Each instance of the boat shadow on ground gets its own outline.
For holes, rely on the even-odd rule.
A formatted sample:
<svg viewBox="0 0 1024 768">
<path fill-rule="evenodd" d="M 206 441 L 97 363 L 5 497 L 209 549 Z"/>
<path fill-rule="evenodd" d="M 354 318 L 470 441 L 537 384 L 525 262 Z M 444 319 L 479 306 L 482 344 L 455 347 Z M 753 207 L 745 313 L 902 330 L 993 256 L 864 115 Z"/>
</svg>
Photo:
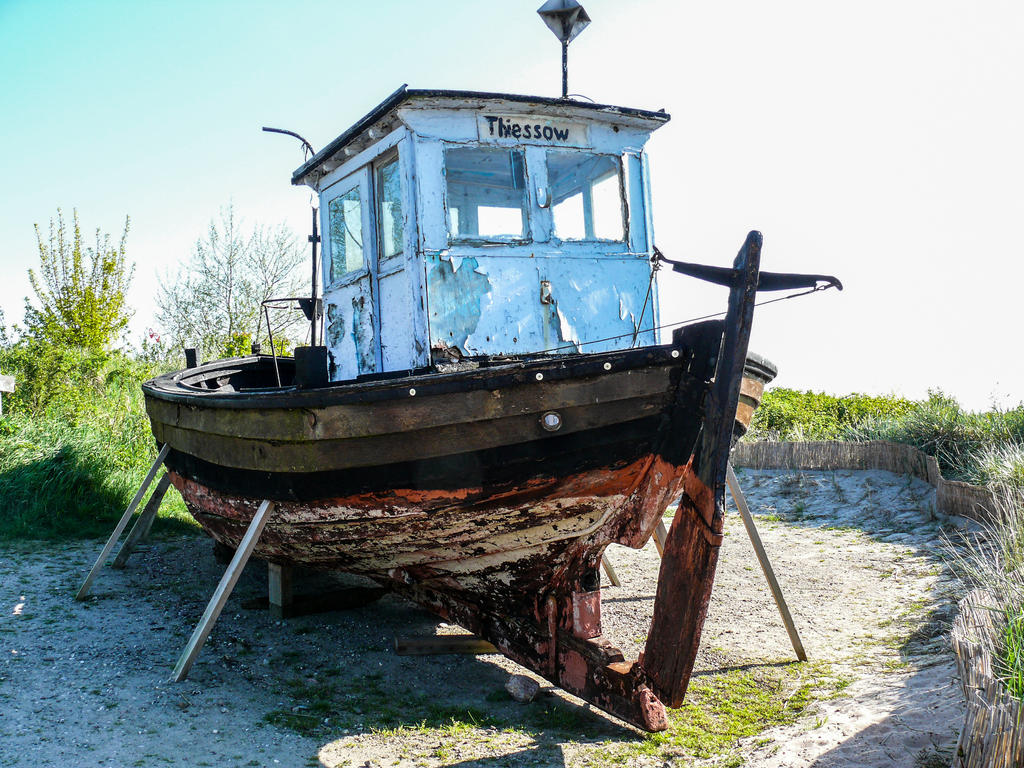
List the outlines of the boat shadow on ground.
<svg viewBox="0 0 1024 768">
<path fill-rule="evenodd" d="M 464 632 L 390 592 L 370 605 L 274 621 L 272 631 L 262 630 L 259 607 L 267 589 L 266 568 L 260 562 L 251 562 L 238 586 L 236 595 L 245 627 L 233 639 L 248 635 L 242 646 L 257 652 L 256 642 L 286 648 L 269 658 L 269 686 L 277 698 L 276 705 L 261 715 L 265 724 L 315 740 L 322 765 L 394 764 L 407 758 L 414 764 L 491 768 L 529 764 L 559 767 L 565 764 L 561 745 L 610 742 L 640 742 L 644 735 L 550 685 L 544 685 L 534 701 L 519 704 L 504 689 L 510 674 L 526 671 L 499 655 L 396 655 L 394 648 L 395 637 L 414 638 Z M 296 572 L 296 598 L 300 593 L 361 584 L 352 577 Z M 206 649 L 193 671 L 193 678 L 204 678 L 203 662 L 225 657 L 223 645 L 214 639 L 214 649 Z M 472 754 L 491 748 L 496 754 Z M 402 744 L 395 752 L 388 742 Z"/>
</svg>

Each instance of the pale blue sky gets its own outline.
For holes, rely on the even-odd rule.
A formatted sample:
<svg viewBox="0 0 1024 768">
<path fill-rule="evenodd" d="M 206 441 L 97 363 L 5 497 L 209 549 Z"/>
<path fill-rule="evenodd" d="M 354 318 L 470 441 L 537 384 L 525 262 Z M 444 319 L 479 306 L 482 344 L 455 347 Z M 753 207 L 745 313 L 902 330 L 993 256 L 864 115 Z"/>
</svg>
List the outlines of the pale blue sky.
<svg viewBox="0 0 1024 768">
<path fill-rule="evenodd" d="M 727 264 L 751 227 L 765 232 L 765 269 L 831 272 L 842 278 L 848 290 L 766 307 L 758 313 L 753 347 L 780 364 L 779 385 L 833 391 L 901 392 L 915 397 L 940 386 L 974 407 L 985 407 L 993 396 L 1012 405 L 1024 398 L 1024 364 L 1018 351 L 1024 163 L 1024 4 L 1017 2 L 772 2 L 689 2 L 586 0 L 593 23 L 570 48 L 570 89 L 599 101 L 669 111 L 674 119 L 651 140 L 656 240 L 667 255 L 690 260 Z M 32 223 L 46 224 L 58 206 L 78 208 L 84 225 L 118 234 L 126 213 L 133 218 L 128 250 L 138 266 L 132 295 L 137 333 L 151 323 L 157 276 L 188 256 L 192 243 L 228 200 L 251 222 L 289 222 L 304 237 L 308 223 L 308 191 L 290 186 L 290 172 L 302 161 L 297 142 L 261 133 L 262 124 L 296 129 L 320 148 L 399 85 L 558 95 L 558 43 L 534 13 L 541 1 L 473 2 L 61 2 L 0 0 L 0 259 L 4 272 L 0 301 L 9 321 L 19 321 L 36 252 Z M 682 319 L 720 305 L 723 293 L 668 275 L 662 282 L 663 319 Z"/>
</svg>

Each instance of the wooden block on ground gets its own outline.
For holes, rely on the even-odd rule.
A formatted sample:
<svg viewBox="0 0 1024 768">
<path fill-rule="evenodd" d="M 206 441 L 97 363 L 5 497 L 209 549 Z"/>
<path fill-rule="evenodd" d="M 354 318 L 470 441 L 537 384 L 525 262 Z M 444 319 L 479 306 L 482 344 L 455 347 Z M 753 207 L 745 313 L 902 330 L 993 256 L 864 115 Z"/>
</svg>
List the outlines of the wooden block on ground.
<svg viewBox="0 0 1024 768">
<path fill-rule="evenodd" d="M 284 618 L 288 609 L 292 606 L 294 599 L 292 585 L 292 568 L 274 563 L 268 563 L 268 603 L 271 614 L 276 618 Z"/>
</svg>

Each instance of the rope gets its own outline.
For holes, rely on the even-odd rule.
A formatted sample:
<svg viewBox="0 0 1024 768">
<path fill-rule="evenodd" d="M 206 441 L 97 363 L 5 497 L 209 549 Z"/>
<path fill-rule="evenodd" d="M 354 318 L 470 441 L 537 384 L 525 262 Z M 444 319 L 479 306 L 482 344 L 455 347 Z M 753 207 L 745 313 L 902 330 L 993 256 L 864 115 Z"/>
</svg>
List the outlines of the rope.
<svg viewBox="0 0 1024 768">
<path fill-rule="evenodd" d="M 662 256 L 659 250 L 655 247 L 654 254 L 651 260 L 651 271 L 648 288 L 640 315 L 639 323 L 635 326 L 631 343 L 631 348 L 636 346 L 640 332 L 640 324 L 642 324 L 648 302 L 651 296 L 653 285 L 656 275 L 660 268 L 661 264 Z"/>
<path fill-rule="evenodd" d="M 577 350 L 584 346 L 612 341 L 632 336 L 636 338 L 641 332 L 655 331 L 689 324 L 726 315 L 727 311 L 713 313 L 676 322 L 663 324 L 641 330 L 635 330 L 631 333 L 626 333 L 584 342 L 575 342 L 542 350 L 541 354 L 566 350 Z M 755 307 L 763 306 L 804 296 L 830 288 L 830 284 L 815 287 L 805 291 L 755 303 Z"/>
</svg>

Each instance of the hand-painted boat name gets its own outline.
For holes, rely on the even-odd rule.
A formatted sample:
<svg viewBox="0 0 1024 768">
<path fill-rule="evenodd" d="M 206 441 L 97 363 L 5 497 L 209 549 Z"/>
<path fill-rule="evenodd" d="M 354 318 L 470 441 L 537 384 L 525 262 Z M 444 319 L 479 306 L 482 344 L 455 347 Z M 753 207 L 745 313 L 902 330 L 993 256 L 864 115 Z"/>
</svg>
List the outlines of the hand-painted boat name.
<svg viewBox="0 0 1024 768">
<path fill-rule="evenodd" d="M 503 140 L 507 142 L 532 143 L 546 143 L 573 146 L 583 146 L 587 145 L 586 134 L 586 126 L 580 123 L 564 122 L 555 122 L 547 118 L 539 118 L 528 116 L 485 115 L 478 115 L 478 131 L 480 140 Z"/>
</svg>

